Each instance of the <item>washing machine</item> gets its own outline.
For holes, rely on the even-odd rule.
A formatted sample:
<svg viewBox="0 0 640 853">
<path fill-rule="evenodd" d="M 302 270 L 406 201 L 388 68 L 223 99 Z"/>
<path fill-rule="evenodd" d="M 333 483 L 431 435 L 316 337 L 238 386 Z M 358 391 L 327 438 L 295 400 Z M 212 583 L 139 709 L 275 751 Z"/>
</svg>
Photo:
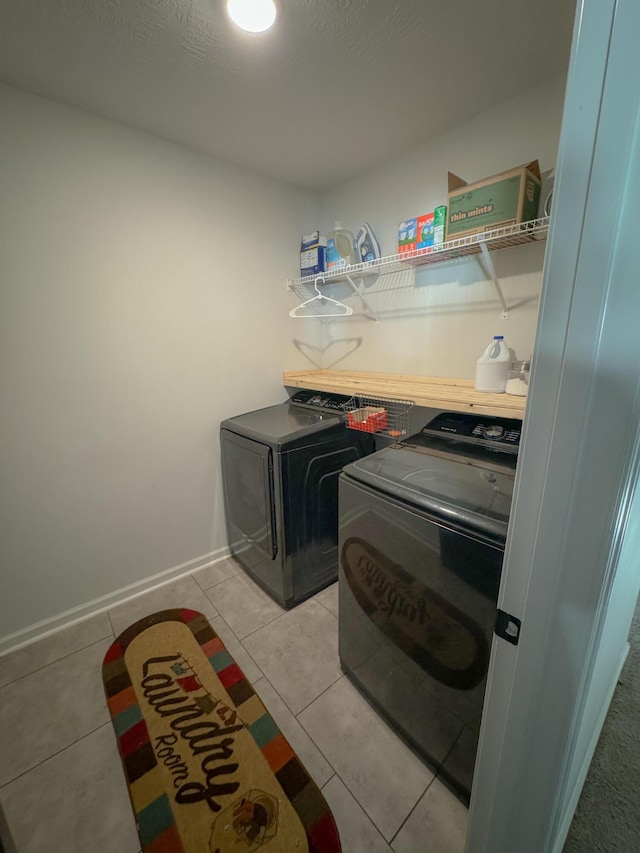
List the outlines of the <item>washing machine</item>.
<svg viewBox="0 0 640 853">
<path fill-rule="evenodd" d="M 375 448 L 372 436 L 346 428 L 344 412 L 352 397 L 301 389 L 286 402 L 229 418 L 221 423 L 220 436 L 225 513 L 230 550 L 249 576 L 283 607 L 290 608 L 337 580 L 338 478 L 343 467 L 373 452 Z"/>
<path fill-rule="evenodd" d="M 496 625 L 497 601 L 521 430 L 521 421 L 441 411 L 417 434 L 347 466 L 340 477 L 339 654 L 343 670 L 365 697 L 426 762 L 465 802 L 470 795 L 492 637 Z"/>
</svg>

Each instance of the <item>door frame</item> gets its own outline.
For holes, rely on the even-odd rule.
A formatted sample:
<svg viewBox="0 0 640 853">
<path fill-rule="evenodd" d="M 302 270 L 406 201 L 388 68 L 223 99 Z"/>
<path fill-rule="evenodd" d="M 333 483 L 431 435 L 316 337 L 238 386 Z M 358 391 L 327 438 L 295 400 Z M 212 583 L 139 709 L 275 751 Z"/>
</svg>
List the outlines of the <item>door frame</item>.
<svg viewBox="0 0 640 853">
<path fill-rule="evenodd" d="M 632 223 L 640 221 L 640 203 L 629 188 L 640 186 L 640 155 L 637 132 L 640 73 L 635 42 L 640 23 L 638 0 L 580 0 L 577 10 L 564 111 L 534 361 L 498 607 L 523 621 L 518 646 L 494 638 L 469 819 L 467 853 L 547 853 L 561 848 L 577 798 L 587 767 L 603 715 L 589 716 L 593 736 L 585 738 L 586 705 L 599 697 L 606 708 L 616 682 L 616 671 L 594 692 L 594 671 L 604 636 L 616 572 L 638 473 L 640 335 L 636 327 L 640 311 L 640 242 Z"/>
</svg>

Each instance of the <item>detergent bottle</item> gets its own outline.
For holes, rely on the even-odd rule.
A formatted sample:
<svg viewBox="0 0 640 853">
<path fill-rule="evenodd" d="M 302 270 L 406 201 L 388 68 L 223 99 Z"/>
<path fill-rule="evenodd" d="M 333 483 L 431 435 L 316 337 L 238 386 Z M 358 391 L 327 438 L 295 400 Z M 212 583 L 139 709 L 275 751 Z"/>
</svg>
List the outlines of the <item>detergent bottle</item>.
<svg viewBox="0 0 640 853">
<path fill-rule="evenodd" d="M 510 353 L 503 336 L 497 334 L 476 363 L 475 388 L 478 391 L 493 393 L 504 393 L 509 374 L 511 358 Z"/>
<path fill-rule="evenodd" d="M 357 262 L 356 256 L 354 236 L 352 232 L 342 227 L 340 222 L 336 221 L 333 230 L 327 233 L 326 261 L 326 269 L 328 272 L 342 269 Z"/>
</svg>

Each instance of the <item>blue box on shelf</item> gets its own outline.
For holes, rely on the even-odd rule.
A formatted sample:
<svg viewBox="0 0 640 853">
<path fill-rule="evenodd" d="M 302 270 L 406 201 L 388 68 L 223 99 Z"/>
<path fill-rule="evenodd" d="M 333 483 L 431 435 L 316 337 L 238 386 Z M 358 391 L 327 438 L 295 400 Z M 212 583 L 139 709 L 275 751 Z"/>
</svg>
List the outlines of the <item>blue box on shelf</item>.
<svg viewBox="0 0 640 853">
<path fill-rule="evenodd" d="M 301 243 L 300 258 L 300 276 L 317 275 L 325 271 L 326 261 L 326 239 L 320 235 L 318 230 L 309 235 L 303 236 Z"/>
</svg>

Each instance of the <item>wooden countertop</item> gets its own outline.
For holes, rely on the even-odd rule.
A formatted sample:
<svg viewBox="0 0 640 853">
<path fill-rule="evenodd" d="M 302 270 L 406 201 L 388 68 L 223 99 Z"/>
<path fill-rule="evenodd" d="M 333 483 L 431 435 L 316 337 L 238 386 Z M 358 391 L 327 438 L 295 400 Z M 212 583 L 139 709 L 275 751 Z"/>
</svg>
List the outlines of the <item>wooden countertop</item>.
<svg viewBox="0 0 640 853">
<path fill-rule="evenodd" d="M 309 370 L 283 371 L 283 385 L 351 395 L 361 395 L 393 400 L 412 400 L 416 406 L 523 419 L 527 397 L 504 394 L 492 394 L 475 391 L 473 380 L 353 371 L 313 369 Z"/>
</svg>

